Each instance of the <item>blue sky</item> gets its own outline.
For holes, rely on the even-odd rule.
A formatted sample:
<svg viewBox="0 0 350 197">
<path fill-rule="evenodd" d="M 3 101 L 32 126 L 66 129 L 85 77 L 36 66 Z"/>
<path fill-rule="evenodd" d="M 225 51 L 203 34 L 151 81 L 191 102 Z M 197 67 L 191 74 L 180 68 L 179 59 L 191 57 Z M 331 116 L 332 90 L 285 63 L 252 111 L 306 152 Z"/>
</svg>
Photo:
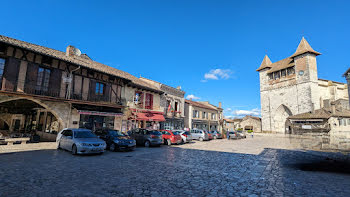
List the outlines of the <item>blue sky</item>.
<svg viewBox="0 0 350 197">
<path fill-rule="evenodd" d="M 243 115 L 248 113 L 257 114 L 260 108 L 259 79 L 256 71 L 266 53 L 273 63 L 294 53 L 303 35 L 307 39 L 311 46 L 323 54 L 317 58 L 319 78 L 345 82 L 342 74 L 350 66 L 348 58 L 350 51 L 349 1 L 252 1 L 214 0 L 210 1 L 198 0 L 162 0 L 156 1 L 150 0 L 130 1 L 42 1 L 26 2 L 2 1 L 0 34 L 56 49 L 64 51 L 67 45 L 74 45 L 94 60 L 128 72 L 138 77 L 143 76 L 175 87 L 181 85 L 186 92 L 186 96 L 191 95 L 217 105 L 221 100 L 227 116 Z"/>
</svg>

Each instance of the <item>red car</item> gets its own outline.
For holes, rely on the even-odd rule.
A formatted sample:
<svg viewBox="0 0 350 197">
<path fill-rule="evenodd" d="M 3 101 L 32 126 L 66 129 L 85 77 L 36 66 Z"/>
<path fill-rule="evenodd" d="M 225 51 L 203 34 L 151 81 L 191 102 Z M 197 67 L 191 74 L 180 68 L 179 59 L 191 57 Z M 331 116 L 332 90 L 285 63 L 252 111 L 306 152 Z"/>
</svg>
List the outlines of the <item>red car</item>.
<svg viewBox="0 0 350 197">
<path fill-rule="evenodd" d="M 159 131 L 162 133 L 164 144 L 168 145 L 175 144 L 180 144 L 182 141 L 182 137 L 181 139 L 180 133 L 179 133 L 176 131 L 164 130 Z"/>
<path fill-rule="evenodd" d="M 208 134 L 209 141 L 210 140 L 214 139 L 213 135 L 212 134 L 212 133 L 206 131 L 204 132 Z"/>
</svg>

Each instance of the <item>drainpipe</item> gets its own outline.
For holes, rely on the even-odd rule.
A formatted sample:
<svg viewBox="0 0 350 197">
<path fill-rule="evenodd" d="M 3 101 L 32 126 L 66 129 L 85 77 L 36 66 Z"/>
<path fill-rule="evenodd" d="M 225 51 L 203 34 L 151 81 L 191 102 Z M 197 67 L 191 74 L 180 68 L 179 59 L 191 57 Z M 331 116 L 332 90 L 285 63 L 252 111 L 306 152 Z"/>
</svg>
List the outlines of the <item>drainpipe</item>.
<svg viewBox="0 0 350 197">
<path fill-rule="evenodd" d="M 73 75 L 72 73 L 80 69 L 80 65 L 79 67 L 71 71 L 70 72 L 68 77 L 72 80 L 69 82 L 68 89 L 66 91 L 66 99 L 70 99 L 71 98 L 71 94 L 72 82 Z"/>
</svg>

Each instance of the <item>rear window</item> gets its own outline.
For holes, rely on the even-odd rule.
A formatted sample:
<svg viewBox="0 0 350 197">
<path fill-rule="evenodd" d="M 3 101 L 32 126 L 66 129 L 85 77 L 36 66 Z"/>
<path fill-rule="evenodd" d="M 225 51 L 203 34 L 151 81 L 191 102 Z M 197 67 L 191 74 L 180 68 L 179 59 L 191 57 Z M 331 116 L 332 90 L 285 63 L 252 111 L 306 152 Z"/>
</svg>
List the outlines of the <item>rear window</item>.
<svg viewBox="0 0 350 197">
<path fill-rule="evenodd" d="M 161 132 L 157 131 L 148 131 L 149 134 L 154 135 L 162 135 Z"/>
<path fill-rule="evenodd" d="M 179 133 L 180 132 L 176 131 L 171 132 L 175 135 L 179 135 Z"/>
</svg>

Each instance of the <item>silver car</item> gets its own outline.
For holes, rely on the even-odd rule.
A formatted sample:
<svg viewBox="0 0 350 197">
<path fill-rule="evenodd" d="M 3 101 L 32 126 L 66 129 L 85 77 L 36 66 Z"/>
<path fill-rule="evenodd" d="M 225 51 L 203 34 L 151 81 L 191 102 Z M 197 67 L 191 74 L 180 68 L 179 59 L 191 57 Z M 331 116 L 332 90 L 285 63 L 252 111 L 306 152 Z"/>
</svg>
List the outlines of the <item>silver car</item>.
<svg viewBox="0 0 350 197">
<path fill-rule="evenodd" d="M 192 141 L 192 136 L 190 132 L 189 131 L 179 130 L 173 130 L 173 132 L 178 132 L 180 135 L 182 139 L 182 143 L 188 143 Z"/>
<path fill-rule="evenodd" d="M 209 137 L 207 133 L 200 129 L 197 129 L 195 128 L 191 130 L 191 135 L 193 140 L 205 141 L 209 140 Z"/>
<path fill-rule="evenodd" d="M 104 152 L 106 148 L 106 144 L 104 140 L 100 139 L 94 134 L 93 134 L 91 130 L 85 129 L 72 129 L 66 128 L 68 129 L 64 129 L 58 133 L 56 140 L 58 150 L 59 149 L 64 149 L 72 152 L 73 155 L 78 154 L 104 153 L 102 152 Z"/>
</svg>

